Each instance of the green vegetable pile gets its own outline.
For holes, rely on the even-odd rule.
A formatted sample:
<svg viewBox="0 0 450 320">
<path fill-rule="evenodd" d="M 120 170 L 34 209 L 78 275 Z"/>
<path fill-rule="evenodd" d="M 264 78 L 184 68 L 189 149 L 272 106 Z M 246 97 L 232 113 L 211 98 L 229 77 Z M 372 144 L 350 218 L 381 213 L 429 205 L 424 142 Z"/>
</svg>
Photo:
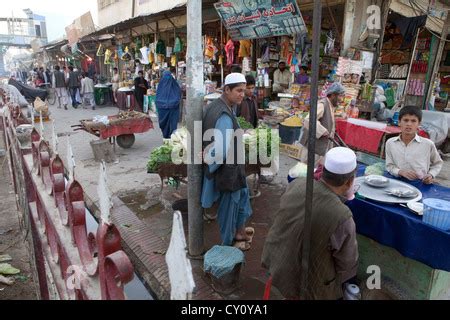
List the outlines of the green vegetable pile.
<svg viewBox="0 0 450 320">
<path fill-rule="evenodd" d="M 239 117 L 237 118 L 240 128 L 244 130 L 251 129 L 253 129 L 253 125 L 246 121 L 245 118 L 241 117 Z"/>
<path fill-rule="evenodd" d="M 165 142 L 163 145 L 155 149 L 151 152 L 149 161 L 147 165 L 147 169 L 149 173 L 156 173 L 160 165 L 166 163 L 171 163 L 172 159 L 171 160 L 171 155 L 173 150 L 173 146 L 168 142 Z"/>
</svg>

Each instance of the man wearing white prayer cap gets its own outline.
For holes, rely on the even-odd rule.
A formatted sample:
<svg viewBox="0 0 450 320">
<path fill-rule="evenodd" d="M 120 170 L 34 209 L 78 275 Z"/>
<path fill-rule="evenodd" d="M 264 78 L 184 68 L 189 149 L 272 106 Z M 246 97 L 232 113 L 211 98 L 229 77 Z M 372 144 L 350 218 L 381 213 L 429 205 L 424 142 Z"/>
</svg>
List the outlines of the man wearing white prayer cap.
<svg viewBox="0 0 450 320">
<path fill-rule="evenodd" d="M 358 250 L 355 224 L 350 209 L 344 204 L 345 198 L 353 185 L 357 165 L 356 156 L 352 150 L 345 148 L 336 148 L 331 150 L 326 154 L 322 179 L 314 182 L 310 249 L 307 291 L 306 296 L 300 296 L 301 280 L 301 250 L 303 241 L 306 191 L 306 178 L 298 178 L 289 185 L 287 190 L 280 200 L 280 210 L 274 215 L 275 219 L 267 237 L 262 256 L 262 264 L 269 271 L 273 284 L 286 299 L 319 300 L 337 300 L 343 298 L 343 289 L 346 283 L 354 283 L 357 271 L 358 261 Z"/>
<path fill-rule="evenodd" d="M 237 135 L 235 140 L 232 135 L 240 128 L 235 114 L 236 106 L 242 103 L 246 87 L 246 77 L 240 73 L 231 73 L 226 77 L 222 96 L 210 104 L 204 109 L 203 122 L 203 136 L 208 131 L 215 129 L 213 142 L 207 141 L 203 143 L 205 158 L 204 174 L 201 198 L 202 207 L 206 209 L 212 208 L 215 202 L 219 203 L 217 214 L 222 242 L 221 244 L 227 246 L 235 246 L 244 251 L 249 250 L 254 232 L 254 228 L 245 228 L 245 224 L 252 212 L 245 174 L 245 159 L 241 157 L 244 153 L 237 152 L 242 143 L 242 136 Z M 220 132 L 221 138 L 216 137 L 216 132 Z M 234 152 L 230 152 L 230 148 L 234 148 Z M 220 155 L 221 159 L 217 159 Z"/>
<path fill-rule="evenodd" d="M 336 109 L 342 101 L 345 95 L 345 89 L 343 85 L 337 82 L 335 82 L 326 90 L 327 98 L 322 99 L 317 106 L 317 123 L 316 136 L 315 155 L 316 153 L 315 161 L 316 165 L 323 164 L 323 158 L 327 152 L 332 146 L 330 139 L 334 138 L 336 125 L 335 124 L 335 119 L 334 114 Z M 301 154 L 301 161 L 307 164 L 308 154 L 309 124 L 309 115 L 304 122 L 303 133 L 299 143 L 303 146 Z"/>
</svg>

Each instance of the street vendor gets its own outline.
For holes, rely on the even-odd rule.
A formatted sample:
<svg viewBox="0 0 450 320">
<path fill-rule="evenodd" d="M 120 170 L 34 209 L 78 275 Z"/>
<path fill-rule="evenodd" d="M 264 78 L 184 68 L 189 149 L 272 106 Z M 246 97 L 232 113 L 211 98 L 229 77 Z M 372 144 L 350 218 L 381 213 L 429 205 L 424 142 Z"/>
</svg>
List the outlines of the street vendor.
<svg viewBox="0 0 450 320">
<path fill-rule="evenodd" d="M 320 181 L 314 183 L 313 198 L 313 206 L 311 216 L 310 244 L 308 278 L 307 292 L 305 297 L 300 297 L 302 264 L 302 248 L 304 233 L 305 205 L 306 193 L 306 178 L 299 178 L 290 184 L 286 192 L 281 198 L 279 211 L 274 216 L 274 221 L 266 239 L 262 255 L 262 266 L 267 268 L 272 279 L 272 285 L 276 287 L 285 298 L 290 299 L 325 300 L 337 300 L 343 298 L 343 287 L 345 283 L 354 282 L 357 272 L 358 260 L 358 247 L 356 237 L 356 228 L 350 209 L 344 204 L 345 198 L 354 181 L 357 164 L 356 154 L 350 149 L 339 147 L 331 150 L 326 154 L 323 175 Z"/>
<path fill-rule="evenodd" d="M 135 87 L 134 92 L 137 104 L 140 112 L 143 112 L 144 98 L 149 88 L 148 82 L 144 79 L 144 74 L 142 70 L 138 71 L 138 76 L 134 81 L 134 85 Z"/>
<path fill-rule="evenodd" d="M 243 251 L 250 250 L 252 235 L 252 228 L 245 228 L 245 224 L 252 213 L 245 173 L 245 159 L 238 159 L 238 149 L 239 143 L 233 137 L 233 133 L 240 127 L 234 112 L 235 106 L 241 104 L 246 90 L 246 77 L 239 73 L 232 73 L 226 77 L 222 96 L 207 106 L 204 111 L 203 118 L 203 135 L 208 130 L 215 129 L 220 131 L 222 139 L 214 137 L 214 141 L 210 144 L 208 141 L 203 143 L 205 164 L 201 199 L 202 207 L 207 209 L 212 207 L 215 202 L 219 202 L 218 213 L 218 221 L 223 246 L 235 246 Z M 216 154 L 223 155 L 219 163 L 215 160 Z M 234 147 L 234 152 L 230 152 L 230 146 Z"/>
<path fill-rule="evenodd" d="M 173 132 L 177 129 L 180 113 L 180 104 L 182 96 L 181 89 L 177 81 L 172 75 L 171 71 L 165 71 L 158 86 L 155 103 L 158 111 L 159 125 L 165 139 L 170 139 Z"/>
<path fill-rule="evenodd" d="M 236 115 L 238 117 L 242 117 L 255 128 L 259 127 L 258 126 L 258 122 L 259 116 L 258 111 L 258 107 L 254 91 L 255 89 L 255 78 L 249 74 L 246 78 L 246 85 L 245 96 L 241 104 L 237 106 Z"/>
<path fill-rule="evenodd" d="M 308 84 L 310 83 L 310 79 L 307 73 L 308 71 L 308 67 L 304 66 L 302 66 L 301 65 L 299 74 L 296 76 L 295 83 L 301 85 Z"/>
<path fill-rule="evenodd" d="M 327 97 L 319 102 L 317 105 L 317 126 L 315 151 L 316 155 L 315 160 L 315 165 L 322 164 L 323 157 L 332 146 L 332 142 L 329 140 L 334 138 L 336 125 L 335 124 L 335 110 L 343 99 L 345 94 L 345 89 L 342 84 L 335 82 L 326 90 Z M 302 163 L 307 163 L 308 159 L 308 151 L 309 125 L 309 115 L 305 118 L 303 132 L 300 142 L 303 147 L 302 149 L 300 158 Z"/>
<path fill-rule="evenodd" d="M 278 65 L 278 69 L 274 71 L 273 82 L 273 92 L 276 93 L 282 93 L 286 90 L 289 89 L 290 85 L 292 82 L 292 76 L 291 72 L 287 69 L 286 68 L 286 62 L 282 61 L 280 61 Z"/>
<path fill-rule="evenodd" d="M 390 139 L 386 144 L 386 169 L 392 175 L 398 177 L 402 177 L 412 181 L 415 180 L 421 180 L 426 184 L 432 184 L 434 180 L 441 170 L 443 165 L 443 161 L 440 156 L 435 145 L 431 140 L 421 137 L 417 134 L 422 118 L 422 112 L 418 107 L 412 106 L 406 106 L 400 110 L 399 119 L 399 126 L 401 129 L 401 135 Z"/>
</svg>

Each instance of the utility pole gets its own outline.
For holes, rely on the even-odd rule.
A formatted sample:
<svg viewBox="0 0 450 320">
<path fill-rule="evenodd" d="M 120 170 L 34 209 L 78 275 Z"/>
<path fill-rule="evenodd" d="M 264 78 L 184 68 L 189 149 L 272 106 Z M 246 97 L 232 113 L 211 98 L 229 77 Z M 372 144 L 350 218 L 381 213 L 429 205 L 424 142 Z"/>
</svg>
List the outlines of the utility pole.
<svg viewBox="0 0 450 320">
<path fill-rule="evenodd" d="M 300 297 L 303 301 L 305 299 L 308 285 L 308 277 L 311 235 L 311 221 L 313 202 L 314 174 L 315 160 L 315 149 L 316 141 L 317 119 L 318 92 L 319 72 L 320 46 L 320 40 L 322 13 L 322 0 L 314 0 L 313 25 L 313 45 L 312 68 L 311 91 L 311 103 L 308 144 L 308 159 L 307 182 L 306 190 L 305 211 L 304 236 L 303 239 L 301 273 L 301 288 Z"/>
<path fill-rule="evenodd" d="M 187 128 L 190 134 L 190 154 L 188 168 L 188 225 L 189 255 L 192 257 L 197 257 L 203 254 L 204 249 L 203 236 L 203 212 L 200 204 L 200 200 L 202 183 L 202 166 L 199 162 L 198 149 L 194 146 L 202 142 L 202 131 L 198 132 L 194 136 L 194 128 L 199 126 L 202 122 L 203 110 L 204 87 L 203 66 L 202 39 L 202 0 L 187 0 L 187 37 L 188 41 L 187 58 L 187 114 L 186 118 L 187 122 Z"/>
</svg>

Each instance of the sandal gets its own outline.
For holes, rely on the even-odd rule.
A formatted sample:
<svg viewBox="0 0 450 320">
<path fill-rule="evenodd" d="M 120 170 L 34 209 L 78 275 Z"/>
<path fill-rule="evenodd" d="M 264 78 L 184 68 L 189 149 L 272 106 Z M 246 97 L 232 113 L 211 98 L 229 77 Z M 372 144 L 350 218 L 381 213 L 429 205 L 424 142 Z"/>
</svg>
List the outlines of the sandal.
<svg viewBox="0 0 450 320">
<path fill-rule="evenodd" d="M 247 237 L 248 237 L 247 241 L 250 245 L 251 244 L 255 233 L 255 229 L 252 227 L 247 227 L 246 229 L 245 227 L 245 232 Z"/>
<path fill-rule="evenodd" d="M 250 243 L 244 240 L 235 240 L 235 244 L 234 242 L 233 246 L 239 249 L 244 252 L 250 250 L 251 247 Z"/>
</svg>

